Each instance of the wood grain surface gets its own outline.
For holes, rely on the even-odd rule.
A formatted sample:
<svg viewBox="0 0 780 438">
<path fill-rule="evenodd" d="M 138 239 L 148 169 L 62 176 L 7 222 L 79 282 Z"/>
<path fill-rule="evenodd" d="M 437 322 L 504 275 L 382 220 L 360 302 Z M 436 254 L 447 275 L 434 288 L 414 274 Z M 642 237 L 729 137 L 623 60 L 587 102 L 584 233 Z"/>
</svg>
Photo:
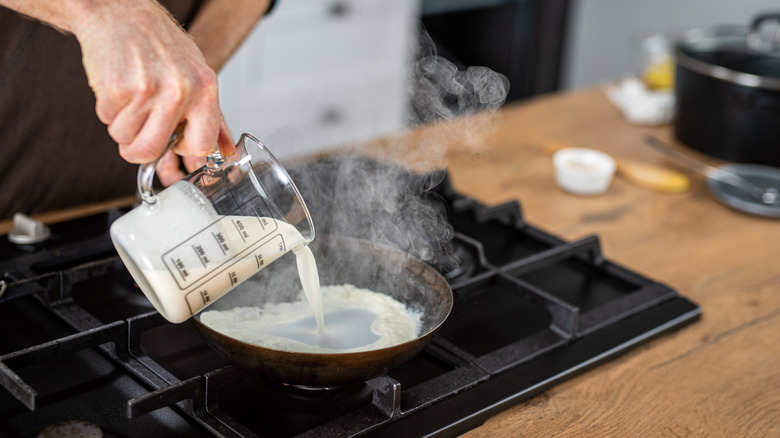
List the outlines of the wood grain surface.
<svg viewBox="0 0 780 438">
<path fill-rule="evenodd" d="M 642 188 L 617 175 L 606 194 L 584 198 L 565 193 L 555 186 L 548 141 L 598 149 L 615 156 L 675 166 L 642 142 L 643 135 L 648 132 L 677 145 L 669 126 L 649 128 L 628 124 L 598 89 L 553 94 L 506 106 L 498 114 L 482 114 L 384 139 L 360 148 L 390 159 L 399 159 L 422 171 L 446 166 L 455 189 L 488 205 L 519 199 L 528 222 L 569 241 L 598 233 L 607 258 L 672 287 L 701 306 L 703 314 L 701 321 L 655 340 L 494 416 L 463 437 L 780 437 L 780 221 L 752 216 L 725 207 L 709 195 L 701 177 L 692 173 L 693 188 L 682 194 L 659 193 Z M 44 215 L 49 222 L 59 220 L 56 214 Z"/>
<path fill-rule="evenodd" d="M 704 315 L 699 322 L 662 337 L 491 418 L 480 427 L 466 433 L 464 437 L 748 437 L 780 437 L 780 220 L 751 216 L 725 207 L 709 195 L 701 176 L 690 174 L 694 186 L 683 194 L 658 193 L 634 185 L 618 175 L 605 195 L 582 197 L 563 193 L 554 183 L 551 156 L 545 144 L 552 141 L 602 150 L 612 155 L 675 167 L 657 152 L 642 143 L 643 134 L 651 133 L 676 145 L 671 126 L 649 128 L 629 125 L 598 89 L 545 96 L 507 107 L 482 129 L 482 144 L 469 144 L 469 137 L 460 137 L 455 126 L 430 128 L 451 139 L 445 155 L 454 188 L 489 205 L 518 199 L 529 222 L 568 240 L 599 234 L 606 257 L 672 287 L 701 306 Z"/>
</svg>

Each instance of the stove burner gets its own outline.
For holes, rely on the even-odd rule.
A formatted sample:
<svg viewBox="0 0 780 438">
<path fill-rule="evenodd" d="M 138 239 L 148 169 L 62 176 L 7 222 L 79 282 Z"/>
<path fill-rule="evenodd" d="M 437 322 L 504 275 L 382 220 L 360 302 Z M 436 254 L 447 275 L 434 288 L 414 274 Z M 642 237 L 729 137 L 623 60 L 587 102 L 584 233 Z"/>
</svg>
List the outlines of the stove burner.
<svg viewBox="0 0 780 438">
<path fill-rule="evenodd" d="M 93 423 L 83 421 L 73 420 L 53 424 L 45 428 L 38 436 L 38 438 L 103 438 L 103 433 L 100 427 Z"/>
<path fill-rule="evenodd" d="M 373 397 L 373 389 L 367 384 L 362 382 L 354 384 L 323 388 L 298 386 L 265 381 L 257 376 L 251 376 L 220 388 L 219 393 L 219 406 L 245 426 L 263 436 L 294 436 L 317 427 L 370 404 Z"/>
<path fill-rule="evenodd" d="M 477 261 L 472 253 L 466 249 L 464 245 L 453 241 L 454 245 L 454 248 L 452 256 L 455 262 L 454 266 L 440 270 L 440 272 L 448 282 L 455 283 L 472 277 L 472 276 L 476 270 Z"/>
<path fill-rule="evenodd" d="M 281 409 L 292 412 L 308 412 L 331 413 L 364 405 L 371 401 L 372 393 L 372 388 L 363 382 L 353 384 L 323 387 L 318 387 L 299 385 L 269 383 L 268 388 L 270 393 L 275 395 L 276 406 Z"/>
</svg>

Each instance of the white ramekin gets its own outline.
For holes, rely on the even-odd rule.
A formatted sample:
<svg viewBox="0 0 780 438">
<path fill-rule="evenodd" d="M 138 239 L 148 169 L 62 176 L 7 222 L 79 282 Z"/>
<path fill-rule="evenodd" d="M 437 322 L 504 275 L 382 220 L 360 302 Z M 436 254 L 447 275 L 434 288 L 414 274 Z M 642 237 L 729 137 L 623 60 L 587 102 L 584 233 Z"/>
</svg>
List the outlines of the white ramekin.
<svg viewBox="0 0 780 438">
<path fill-rule="evenodd" d="M 580 195 L 596 195 L 605 192 L 609 187 L 616 169 L 616 161 L 607 154 L 596 150 L 584 148 L 566 148 L 556 152 L 553 157 L 553 162 L 555 170 L 555 179 L 558 186 L 569 193 Z"/>
</svg>

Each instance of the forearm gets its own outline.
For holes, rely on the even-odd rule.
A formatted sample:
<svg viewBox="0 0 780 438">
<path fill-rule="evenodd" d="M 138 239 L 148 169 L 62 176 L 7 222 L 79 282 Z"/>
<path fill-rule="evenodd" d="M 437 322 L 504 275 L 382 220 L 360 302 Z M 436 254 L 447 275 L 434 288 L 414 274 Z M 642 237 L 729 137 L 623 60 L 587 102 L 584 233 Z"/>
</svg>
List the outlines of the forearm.
<svg viewBox="0 0 780 438">
<path fill-rule="evenodd" d="M 84 8 L 86 1 L 64 1 L 60 2 L 50 1 L 8 0 L 0 0 L 0 4 L 31 18 L 41 21 L 64 32 L 73 33 L 73 27 L 72 23 L 75 17 L 79 17 Z"/>
<path fill-rule="evenodd" d="M 207 63 L 216 71 L 220 70 L 241 44 L 268 9 L 270 4 L 270 0 L 209 0 L 202 9 L 188 29 L 206 59 Z"/>
<path fill-rule="evenodd" d="M 113 0 L 109 1 L 93 0 L 36 1 L 24 0 L 0 0 L 0 4 L 31 18 L 41 21 L 63 32 L 72 34 L 79 38 L 82 32 L 86 32 L 95 23 L 105 22 L 119 16 L 126 18 L 137 16 L 138 12 L 156 13 L 163 9 L 156 0 Z"/>
</svg>

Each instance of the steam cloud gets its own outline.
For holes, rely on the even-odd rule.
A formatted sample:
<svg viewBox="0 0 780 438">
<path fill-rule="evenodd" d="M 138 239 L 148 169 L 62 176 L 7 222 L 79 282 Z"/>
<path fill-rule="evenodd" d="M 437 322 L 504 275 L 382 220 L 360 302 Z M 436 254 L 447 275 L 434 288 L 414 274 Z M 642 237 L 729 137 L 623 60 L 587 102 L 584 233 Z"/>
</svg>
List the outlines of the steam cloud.
<svg viewBox="0 0 780 438">
<path fill-rule="evenodd" d="M 410 126 L 431 125 L 445 120 L 448 128 L 433 131 L 422 139 L 411 140 L 405 136 L 389 140 L 382 150 L 385 155 L 379 161 L 356 154 L 338 154 L 324 160 L 308 162 L 297 166 L 287 166 L 310 210 L 317 236 L 350 236 L 393 247 L 444 270 L 456 263 L 452 250 L 453 230 L 447 220 L 443 205 L 437 195 L 430 191 L 444 179 L 444 171 L 417 175 L 394 163 L 393 155 L 414 156 L 428 163 L 427 168 L 446 169 L 445 155 L 453 136 L 457 137 L 459 148 L 464 146 L 472 153 L 480 153 L 496 121 L 496 111 L 504 103 L 509 87 L 508 78 L 485 67 L 470 67 L 461 71 L 451 62 L 437 55 L 433 41 L 424 32 L 419 42 L 419 50 L 410 70 Z M 338 262 L 317 257 L 320 271 L 335 268 L 328 265 Z M 339 276 L 346 282 L 367 273 L 359 272 L 346 272 Z M 317 255 L 317 237 L 311 246 Z M 337 269 L 349 269 L 343 265 Z"/>
<path fill-rule="evenodd" d="M 411 97 L 413 112 L 420 123 L 428 123 L 440 120 L 450 120 L 458 116 L 480 112 L 487 112 L 492 115 L 505 101 L 509 87 L 509 80 L 503 75 L 483 66 L 469 66 L 463 72 L 452 62 L 436 54 L 435 44 L 429 36 L 423 32 L 420 43 L 417 59 L 412 68 L 412 83 L 410 88 L 414 93 Z"/>
<path fill-rule="evenodd" d="M 437 55 L 436 45 L 427 33 L 423 30 L 420 37 L 416 60 L 411 68 L 410 125 L 447 121 L 451 127 L 447 130 L 450 136 L 456 136 L 461 147 L 472 153 L 481 153 L 491 137 L 500 118 L 497 111 L 506 100 L 510 85 L 508 79 L 503 75 L 483 66 L 470 66 L 461 71 L 453 62 Z M 449 137 L 440 139 L 441 143 L 437 149 L 441 157 L 448 149 Z"/>
</svg>

